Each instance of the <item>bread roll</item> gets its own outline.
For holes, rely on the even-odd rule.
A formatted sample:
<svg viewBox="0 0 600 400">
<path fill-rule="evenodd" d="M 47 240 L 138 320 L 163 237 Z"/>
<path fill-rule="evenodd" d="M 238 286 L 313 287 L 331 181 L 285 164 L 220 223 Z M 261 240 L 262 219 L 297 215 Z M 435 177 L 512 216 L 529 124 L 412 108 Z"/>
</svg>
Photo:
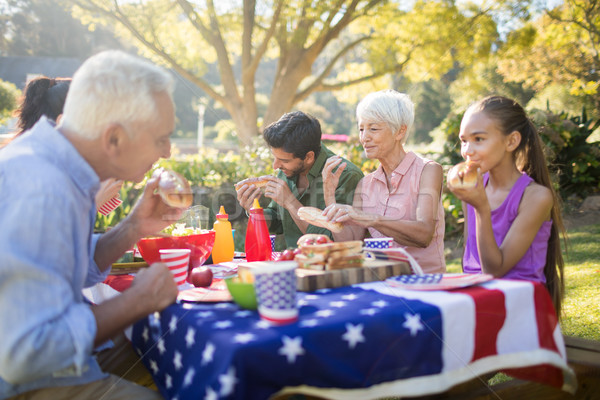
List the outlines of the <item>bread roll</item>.
<svg viewBox="0 0 600 400">
<path fill-rule="evenodd" d="M 159 177 L 158 192 L 164 202 L 171 207 L 182 208 L 186 208 L 191 206 L 193 202 L 193 193 L 188 181 L 181 175 L 173 171 L 166 169 L 157 169 L 153 175 Z"/>
<path fill-rule="evenodd" d="M 298 217 L 303 220 L 306 221 L 312 225 L 322 227 L 327 229 L 333 232 L 341 232 L 343 228 L 342 224 L 338 222 L 333 222 L 328 220 L 326 216 L 322 214 L 322 210 L 315 207 L 302 207 L 298 209 Z"/>
<path fill-rule="evenodd" d="M 452 188 L 459 188 L 461 189 L 472 188 L 476 187 L 478 174 L 477 173 L 479 166 L 478 164 L 470 161 L 466 161 L 458 164 L 451 168 L 447 176 L 447 181 L 448 185 Z"/>
<path fill-rule="evenodd" d="M 258 188 L 262 188 L 266 186 L 270 180 L 258 178 L 249 178 L 235 184 L 235 190 L 239 190 L 242 186 L 247 185 L 253 185 Z"/>
</svg>

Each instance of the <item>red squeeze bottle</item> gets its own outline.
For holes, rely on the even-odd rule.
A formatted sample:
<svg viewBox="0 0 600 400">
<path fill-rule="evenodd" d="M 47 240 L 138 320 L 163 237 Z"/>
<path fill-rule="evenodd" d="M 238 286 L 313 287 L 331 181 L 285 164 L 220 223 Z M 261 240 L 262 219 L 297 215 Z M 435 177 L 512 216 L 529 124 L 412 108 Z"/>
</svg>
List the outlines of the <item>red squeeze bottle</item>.
<svg viewBox="0 0 600 400">
<path fill-rule="evenodd" d="M 270 261 L 272 256 L 271 249 L 270 237 L 263 210 L 259 204 L 258 199 L 254 199 L 253 207 L 250 209 L 245 241 L 246 260 L 250 262 L 255 261 Z"/>
</svg>

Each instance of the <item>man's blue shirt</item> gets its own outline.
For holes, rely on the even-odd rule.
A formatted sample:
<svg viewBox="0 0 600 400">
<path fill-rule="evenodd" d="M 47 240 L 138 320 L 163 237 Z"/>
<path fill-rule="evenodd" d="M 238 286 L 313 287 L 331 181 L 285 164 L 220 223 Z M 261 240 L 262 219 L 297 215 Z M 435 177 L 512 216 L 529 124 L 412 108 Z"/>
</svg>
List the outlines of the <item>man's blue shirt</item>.
<svg viewBox="0 0 600 400">
<path fill-rule="evenodd" d="M 43 117 L 34 128 L 0 150 L 0 399 L 37 388 L 81 384 L 106 377 L 91 354 L 97 327 L 94 316 L 82 295 L 82 289 L 104 280 L 109 271 L 101 272 L 94 261 L 94 252 L 98 236 L 93 234 L 96 212 L 94 196 L 99 186 L 99 177 L 67 139 Z"/>
</svg>

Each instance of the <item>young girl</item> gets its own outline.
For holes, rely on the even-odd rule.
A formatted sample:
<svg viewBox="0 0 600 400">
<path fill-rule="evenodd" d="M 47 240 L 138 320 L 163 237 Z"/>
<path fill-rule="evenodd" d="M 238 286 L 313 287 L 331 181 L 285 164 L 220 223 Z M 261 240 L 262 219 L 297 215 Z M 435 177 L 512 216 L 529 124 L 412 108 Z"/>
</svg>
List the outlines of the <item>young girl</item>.
<svg viewBox="0 0 600 400">
<path fill-rule="evenodd" d="M 448 188 L 467 205 L 465 227 L 465 252 L 463 258 L 463 270 L 467 273 L 489 273 L 496 277 L 537 281 L 545 284 L 551 294 L 556 310 L 559 316 L 564 287 L 563 274 L 563 260 L 561 251 L 559 233 L 564 233 L 557 196 L 552 187 L 539 135 L 522 107 L 514 101 L 500 96 L 491 96 L 471 105 L 465 113 L 460 127 L 461 153 L 464 158 L 479 165 L 477 187 L 469 189 Z"/>
</svg>

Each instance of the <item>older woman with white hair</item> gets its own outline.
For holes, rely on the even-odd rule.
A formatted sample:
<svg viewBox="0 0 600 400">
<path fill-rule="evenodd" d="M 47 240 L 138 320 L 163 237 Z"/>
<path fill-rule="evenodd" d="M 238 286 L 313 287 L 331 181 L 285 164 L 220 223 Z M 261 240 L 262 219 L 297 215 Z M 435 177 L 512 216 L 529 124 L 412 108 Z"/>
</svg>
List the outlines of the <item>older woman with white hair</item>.
<svg viewBox="0 0 600 400">
<path fill-rule="evenodd" d="M 444 213 L 441 201 L 443 170 L 439 164 L 404 149 L 404 144 L 414 120 L 414 106 L 408 95 L 390 89 L 369 94 L 358 104 L 356 113 L 361 143 L 368 158 L 379 160 L 380 165 L 376 171 L 367 175 L 358 183 L 352 206 L 335 203 L 335 192 L 338 182 L 338 178 L 345 166 L 341 159 L 333 157 L 329 159 L 323 171 L 325 199 L 328 206 L 324 211 L 330 220 L 344 223 L 344 230 L 333 235 L 336 241 L 364 239 L 369 232 L 371 237 L 392 237 L 394 247 L 403 246 L 427 273 L 445 272 L 444 245 Z"/>
</svg>

